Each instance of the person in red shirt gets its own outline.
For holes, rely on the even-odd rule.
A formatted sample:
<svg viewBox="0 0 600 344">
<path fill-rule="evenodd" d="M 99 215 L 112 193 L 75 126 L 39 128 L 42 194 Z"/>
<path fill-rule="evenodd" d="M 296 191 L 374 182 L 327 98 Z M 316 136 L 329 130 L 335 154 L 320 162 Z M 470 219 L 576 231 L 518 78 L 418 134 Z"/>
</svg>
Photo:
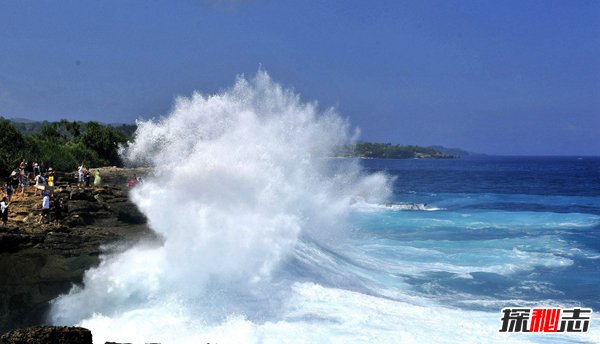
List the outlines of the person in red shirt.
<svg viewBox="0 0 600 344">
<path fill-rule="evenodd" d="M 133 187 L 137 185 L 137 179 L 135 174 L 133 177 L 128 180 L 128 187 L 132 188 Z"/>
</svg>

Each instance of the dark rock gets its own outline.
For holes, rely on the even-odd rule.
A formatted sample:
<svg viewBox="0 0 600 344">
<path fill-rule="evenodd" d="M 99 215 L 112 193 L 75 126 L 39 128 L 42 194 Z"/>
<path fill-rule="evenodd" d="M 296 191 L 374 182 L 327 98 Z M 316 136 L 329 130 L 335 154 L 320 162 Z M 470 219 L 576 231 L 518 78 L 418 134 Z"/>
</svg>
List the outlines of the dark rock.
<svg viewBox="0 0 600 344">
<path fill-rule="evenodd" d="M 98 194 L 103 195 L 113 195 L 113 188 L 109 187 L 105 187 L 99 190 L 98 189 Z"/>
<path fill-rule="evenodd" d="M 71 191 L 69 199 L 74 200 L 80 200 L 93 201 L 94 197 L 91 190 L 89 189 L 75 189 Z"/>
<path fill-rule="evenodd" d="M 118 211 L 118 220 L 130 224 L 144 224 L 147 220 L 144 214 L 141 213 L 134 204 L 128 202 L 123 204 L 119 206 Z"/>
<path fill-rule="evenodd" d="M 63 223 L 69 227 L 74 228 L 72 227 L 84 226 L 87 224 L 86 223 L 85 219 L 76 214 L 71 216 L 70 216 L 63 221 Z"/>
<path fill-rule="evenodd" d="M 77 174 L 74 172 L 70 172 L 54 171 L 54 175 L 56 183 L 65 183 L 76 182 L 77 180 Z"/>
<path fill-rule="evenodd" d="M 0 337 L 0 338 L 4 344 L 92 344 L 92 333 L 87 329 L 79 327 L 66 327 L 44 326 L 33 327 L 13 330 L 6 333 Z"/>
<path fill-rule="evenodd" d="M 103 204 L 105 203 L 104 196 L 103 198 L 100 194 L 96 194 L 95 196 L 94 194 L 94 198 L 99 202 L 97 203 Z"/>
<path fill-rule="evenodd" d="M 41 197 L 33 195 L 33 189 L 26 198 L 20 198 L 11 204 L 12 211 L 9 215 L 9 227 L 0 229 L 0 332 L 14 328 L 45 324 L 49 301 L 66 292 L 75 284 L 80 284 L 86 270 L 98 264 L 102 253 L 111 253 L 125 250 L 143 237 L 152 240 L 160 240 L 147 227 L 145 217 L 128 198 L 127 186 L 108 183 L 104 177 L 109 177 L 113 172 L 118 176 L 125 176 L 130 174 L 129 170 L 109 168 L 103 175 L 103 183 L 101 187 L 81 189 L 71 184 L 54 190 L 63 200 L 60 223 L 56 225 L 47 221 L 39 222 L 41 210 Z"/>
<path fill-rule="evenodd" d="M 71 213 L 86 213 L 95 212 L 103 208 L 101 205 L 94 201 L 93 202 L 84 200 L 71 200 L 68 204 L 68 212 Z"/>
<path fill-rule="evenodd" d="M 44 240 L 41 234 L 12 233 L 0 233 L 0 253 L 5 252 L 15 252 L 23 247 L 32 246 Z"/>
</svg>

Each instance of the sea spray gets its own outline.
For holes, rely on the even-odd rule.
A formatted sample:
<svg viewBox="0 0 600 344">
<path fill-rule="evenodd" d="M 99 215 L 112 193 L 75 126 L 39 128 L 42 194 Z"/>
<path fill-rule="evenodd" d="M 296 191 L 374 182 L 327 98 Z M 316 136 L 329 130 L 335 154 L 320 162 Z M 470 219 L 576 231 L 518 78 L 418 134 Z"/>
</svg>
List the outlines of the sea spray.
<svg viewBox="0 0 600 344">
<path fill-rule="evenodd" d="M 232 88 L 213 96 L 196 95 L 178 100 L 171 114 L 159 120 L 140 123 L 135 139 L 124 154 L 128 160 L 148 163 L 154 168 L 146 183 L 131 190 L 132 199 L 148 217 L 150 226 L 163 238 L 160 246 L 137 246 L 121 254 L 103 257 L 100 266 L 85 273 L 83 285 L 53 301 L 51 321 L 61 324 L 77 324 L 92 330 L 96 344 L 108 341 L 140 343 L 354 343 L 451 343 L 480 342 L 483 337 L 487 343 L 572 341 L 579 342 L 600 342 L 597 332 L 575 337 L 525 334 L 508 338 L 505 333 L 498 333 L 502 306 L 540 306 L 539 300 L 555 293 L 560 287 L 542 279 L 553 269 L 570 269 L 578 259 L 597 259 L 597 252 L 584 249 L 572 250 L 560 235 L 566 230 L 585 233 L 597 226 L 597 217 L 584 214 L 545 214 L 467 209 L 443 202 L 448 198 L 429 193 L 428 204 L 445 205 L 441 211 L 408 211 L 385 206 L 391 180 L 380 174 L 365 175 L 351 160 L 330 159 L 336 148 L 352 140 L 348 124 L 332 110 L 320 111 L 315 103 L 303 103 L 296 94 L 275 84 L 262 71 L 250 81 L 240 77 Z M 409 163 L 427 175 L 426 161 L 385 162 L 389 165 Z M 410 180 L 405 171 L 396 174 L 403 183 L 421 183 L 423 179 Z M 465 204 L 473 203 L 471 194 L 454 194 Z M 479 204 L 489 205 L 489 196 L 484 196 Z M 446 178 L 429 178 L 426 182 L 433 183 Z M 540 304 L 557 305 L 551 299 Z"/>
<path fill-rule="evenodd" d="M 189 98 L 177 98 L 173 111 L 162 119 L 140 122 L 133 141 L 124 153 L 124 158 L 131 162 L 142 161 L 151 165 L 153 170 L 144 183 L 131 191 L 132 200 L 148 218 L 149 226 L 165 239 L 160 247 L 135 247 L 121 254 L 103 257 L 99 266 L 86 272 L 83 285 L 52 301 L 51 320 L 59 324 L 83 324 L 102 333 L 102 328 L 121 328 L 114 340 L 169 340 L 164 329 L 174 324 L 188 327 L 188 334 L 198 332 L 199 338 L 212 339 L 201 334 L 219 333 L 221 327 L 232 326 L 232 319 L 247 327 L 249 321 L 277 321 L 279 308 L 295 280 L 276 278 L 276 273 L 293 254 L 300 239 L 305 237 L 325 245 L 336 240 L 349 227 L 345 221 L 350 204 L 357 198 L 374 202 L 383 202 L 390 192 L 389 181 L 383 174 L 364 175 L 357 164 L 349 163 L 333 166 L 330 159 L 337 149 L 353 140 L 347 122 L 332 109 L 321 111 L 316 103 L 303 103 L 297 94 L 274 83 L 263 70 L 250 80 L 239 77 L 233 87 L 221 93 L 209 96 L 195 93 Z M 134 337 L 141 324 L 162 323 L 142 333 L 148 338 Z M 232 338 L 214 334 L 220 339 Z"/>
</svg>

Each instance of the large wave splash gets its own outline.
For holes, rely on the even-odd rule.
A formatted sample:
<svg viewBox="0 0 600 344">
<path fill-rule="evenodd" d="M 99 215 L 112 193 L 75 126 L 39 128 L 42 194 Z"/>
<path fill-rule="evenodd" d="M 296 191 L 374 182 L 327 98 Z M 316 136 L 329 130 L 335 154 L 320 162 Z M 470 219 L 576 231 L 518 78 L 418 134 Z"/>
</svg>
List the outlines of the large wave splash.
<svg viewBox="0 0 600 344">
<path fill-rule="evenodd" d="M 263 320 L 277 312 L 276 304 L 294 283 L 276 279 L 274 274 L 292 254 L 301 238 L 308 237 L 325 245 L 343 235 L 348 226 L 345 220 L 353 199 L 358 196 L 371 202 L 382 202 L 390 193 L 389 180 L 382 174 L 364 175 L 357 164 L 344 164 L 343 168 L 332 166 L 330 158 L 338 148 L 352 141 L 353 137 L 347 122 L 332 109 L 321 111 L 316 103 L 303 103 L 298 95 L 272 81 L 265 71 L 259 71 L 253 79 L 239 77 L 233 87 L 215 95 L 193 94 L 190 98 L 178 98 L 171 114 L 162 119 L 139 122 L 134 140 L 123 155 L 130 162 L 143 162 L 152 166 L 152 173 L 144 183 L 131 191 L 131 199 L 148 218 L 149 226 L 164 239 L 160 247 L 140 245 L 120 254 L 103 257 L 100 265 L 85 273 L 83 285 L 52 301 L 51 321 L 57 324 L 81 324 L 102 326 L 112 319 L 137 319 L 146 324 L 157 317 L 164 321 L 166 314 L 174 314 L 203 323 L 217 322 L 234 314 L 245 319 Z M 121 320 L 110 323 L 113 328 L 129 326 Z"/>
</svg>

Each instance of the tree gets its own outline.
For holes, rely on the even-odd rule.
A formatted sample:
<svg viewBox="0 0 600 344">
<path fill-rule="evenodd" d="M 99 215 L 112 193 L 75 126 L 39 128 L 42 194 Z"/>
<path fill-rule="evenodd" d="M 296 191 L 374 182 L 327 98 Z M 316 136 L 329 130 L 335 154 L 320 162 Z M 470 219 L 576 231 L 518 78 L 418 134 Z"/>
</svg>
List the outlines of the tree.
<svg viewBox="0 0 600 344">
<path fill-rule="evenodd" d="M 118 153 L 119 145 L 127 142 L 127 137 L 123 134 L 107 126 L 104 126 L 96 122 L 88 122 L 85 130 L 81 136 L 80 142 L 97 153 L 100 159 L 104 160 L 104 162 L 113 165 L 121 165 L 122 163 Z"/>
<path fill-rule="evenodd" d="M 29 149 L 27 142 L 21 133 L 8 121 L 2 118 L 0 121 L 0 170 L 1 176 L 6 176 L 15 168 L 19 165 L 20 159 L 25 157 L 27 152 Z"/>
<path fill-rule="evenodd" d="M 59 127 L 58 123 L 50 123 L 43 126 L 39 134 L 38 135 L 41 139 L 53 142 L 60 143 L 64 143 L 67 141 L 66 137 L 59 132 Z"/>
</svg>

